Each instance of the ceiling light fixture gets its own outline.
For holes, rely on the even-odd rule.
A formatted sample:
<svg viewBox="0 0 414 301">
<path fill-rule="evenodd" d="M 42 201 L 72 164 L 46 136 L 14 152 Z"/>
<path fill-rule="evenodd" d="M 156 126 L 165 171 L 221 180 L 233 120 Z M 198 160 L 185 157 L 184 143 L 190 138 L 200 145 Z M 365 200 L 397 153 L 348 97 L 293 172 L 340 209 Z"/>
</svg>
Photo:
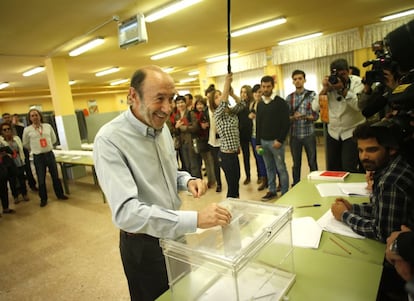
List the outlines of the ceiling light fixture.
<svg viewBox="0 0 414 301">
<path fill-rule="evenodd" d="M 278 18 L 272 20 L 252 25 L 242 29 L 236 30 L 231 33 L 231 37 L 236 37 L 244 35 L 258 31 L 272 27 L 282 24 L 286 23 L 287 22 L 286 18 Z"/>
<path fill-rule="evenodd" d="M 145 18 L 145 21 L 149 23 L 158 20 L 190 6 L 199 2 L 201 2 L 201 0 L 179 0 L 173 2 L 154 11 L 149 13 Z"/>
<path fill-rule="evenodd" d="M 118 80 L 110 83 L 111 86 L 119 85 L 125 83 L 129 81 L 129 79 L 120 79 L 122 80 Z"/>
<path fill-rule="evenodd" d="M 199 75 L 200 71 L 199 70 L 195 70 L 188 73 L 189 76 L 194 76 Z"/>
<path fill-rule="evenodd" d="M 166 67 L 161 69 L 166 73 L 171 73 L 174 69 L 174 67 Z"/>
<path fill-rule="evenodd" d="M 151 56 L 150 60 L 158 60 L 167 57 L 177 54 L 187 51 L 187 47 L 185 46 L 181 46 L 183 47 L 180 47 L 170 50 L 164 52 Z"/>
<path fill-rule="evenodd" d="M 23 73 L 23 76 L 28 77 L 41 72 L 45 70 L 45 67 L 43 66 L 38 66 Z"/>
<path fill-rule="evenodd" d="M 226 55 L 219 55 L 221 56 L 217 56 L 209 58 L 206 59 L 206 62 L 210 63 L 220 61 L 227 59 L 228 56 Z M 230 55 L 231 58 L 238 56 L 238 53 L 236 52 L 232 53 Z"/>
<path fill-rule="evenodd" d="M 77 56 L 87 51 L 100 45 L 104 43 L 104 38 L 102 37 L 98 37 L 80 46 L 69 52 L 69 56 Z"/>
<path fill-rule="evenodd" d="M 284 45 L 297 42 L 300 41 L 310 39 L 321 36 L 323 34 L 320 32 L 312 34 L 311 34 L 299 37 L 286 40 L 279 42 L 278 45 Z"/>
<path fill-rule="evenodd" d="M 76 81 L 74 80 L 69 80 L 69 85 L 72 85 L 76 83 Z"/>
<path fill-rule="evenodd" d="M 196 80 L 196 78 L 186 78 L 179 81 L 181 83 L 186 83 L 191 82 Z"/>
<path fill-rule="evenodd" d="M 0 90 L 5 88 L 9 86 L 10 84 L 7 82 L 3 82 L 1 83 L 0 84 Z"/>
<path fill-rule="evenodd" d="M 402 17 L 414 14 L 414 9 L 410 9 L 412 10 L 409 10 L 394 14 L 383 17 L 379 20 L 383 21 L 386 21 Z"/>
<path fill-rule="evenodd" d="M 112 68 L 101 71 L 96 73 L 95 75 L 98 77 L 113 73 L 117 72 L 121 69 L 118 67 L 112 67 Z"/>
</svg>

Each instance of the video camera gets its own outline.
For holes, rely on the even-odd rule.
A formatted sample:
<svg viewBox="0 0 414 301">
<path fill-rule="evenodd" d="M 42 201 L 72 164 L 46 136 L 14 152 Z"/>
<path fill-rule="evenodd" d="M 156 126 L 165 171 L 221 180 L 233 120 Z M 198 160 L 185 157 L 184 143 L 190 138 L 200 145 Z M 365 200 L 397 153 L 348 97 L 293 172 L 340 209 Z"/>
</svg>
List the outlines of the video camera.
<svg viewBox="0 0 414 301">
<path fill-rule="evenodd" d="M 366 72 L 365 83 L 371 85 L 374 83 L 381 83 L 380 88 L 384 88 L 384 69 L 390 70 L 398 81 L 398 86 L 391 91 L 386 96 L 388 105 L 394 110 L 409 112 L 414 108 L 414 19 L 408 23 L 401 26 L 388 34 L 383 41 L 377 41 L 372 44 L 372 49 L 376 55 L 376 59 L 362 63 L 364 67 L 372 65 L 372 69 Z"/>
<path fill-rule="evenodd" d="M 362 67 L 367 67 L 372 65 L 371 70 L 366 72 L 365 77 L 363 83 L 370 86 L 374 83 L 379 83 L 384 84 L 384 75 L 383 70 L 387 68 L 391 68 L 393 64 L 392 59 L 388 52 L 386 50 L 384 46 L 384 41 L 377 41 L 372 44 L 372 51 L 376 54 L 376 59 L 364 62 Z"/>
<path fill-rule="evenodd" d="M 372 65 L 372 70 L 366 72 L 365 84 L 379 83 L 371 96 L 372 98 L 371 104 L 366 107 L 362 112 L 365 117 L 369 117 L 380 111 L 387 106 L 391 109 L 393 113 L 392 117 L 381 121 L 376 124 L 378 126 L 394 127 L 398 129 L 402 136 L 403 140 L 403 151 L 411 157 L 410 164 L 414 165 L 412 154 L 414 150 L 414 79 L 414 19 L 387 34 L 383 41 L 375 42 L 372 48 L 376 55 L 376 59 L 363 63 L 364 67 Z M 389 69 L 398 83 L 397 87 L 390 88 L 386 86 L 384 75 L 384 69 Z"/>
</svg>

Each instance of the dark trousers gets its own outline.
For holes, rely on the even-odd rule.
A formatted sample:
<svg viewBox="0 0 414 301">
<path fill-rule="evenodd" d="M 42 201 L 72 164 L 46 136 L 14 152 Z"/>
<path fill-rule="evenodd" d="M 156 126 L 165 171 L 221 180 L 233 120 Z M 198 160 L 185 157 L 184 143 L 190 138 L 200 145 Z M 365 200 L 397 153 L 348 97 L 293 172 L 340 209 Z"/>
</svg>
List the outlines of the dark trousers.
<svg viewBox="0 0 414 301">
<path fill-rule="evenodd" d="M 53 187 L 56 197 L 61 198 L 64 194 L 62 185 L 58 175 L 57 165 L 54 154 L 51 150 L 50 152 L 34 155 L 34 163 L 38 180 L 39 188 L 39 196 L 43 201 L 48 199 L 47 195 L 46 180 L 46 170 L 48 169 L 52 179 Z"/>
<path fill-rule="evenodd" d="M 28 182 L 30 188 L 35 188 L 36 186 L 36 181 L 34 177 L 32 172 L 30 160 L 29 156 L 30 156 L 29 152 L 27 148 L 23 148 L 25 157 L 25 161 L 24 170 L 25 171 L 26 179 Z"/>
<path fill-rule="evenodd" d="M 25 169 L 24 165 L 19 167 L 13 166 L 9 172 L 9 181 L 12 194 L 14 198 L 17 198 L 19 194 L 26 195 L 27 195 L 27 190 L 26 186 L 24 170 Z"/>
<path fill-rule="evenodd" d="M 319 168 L 317 167 L 316 144 L 316 138 L 314 134 L 301 138 L 294 136 L 290 136 L 290 147 L 293 163 L 292 169 L 293 181 L 293 185 L 297 184 L 301 178 L 302 151 L 304 147 L 310 171 L 315 171 Z"/>
<path fill-rule="evenodd" d="M 214 170 L 216 181 L 218 186 L 222 186 L 221 177 L 220 165 L 219 158 L 219 147 L 214 147 L 210 145 L 209 144 L 209 149 L 213 159 L 214 165 Z"/>
<path fill-rule="evenodd" d="M 9 201 L 7 184 L 8 180 L 8 172 L 6 164 L 0 163 L 0 197 L 3 209 L 4 210 L 9 209 Z"/>
<path fill-rule="evenodd" d="M 158 239 L 144 234 L 133 235 L 121 231 L 120 236 L 120 250 L 122 262 L 127 279 L 130 293 L 131 301 L 152 301 L 157 298 L 169 288 L 168 283 L 168 279 L 165 261 Z"/>
<path fill-rule="evenodd" d="M 331 137 L 328 132 L 327 137 L 326 153 L 327 159 L 327 170 L 340 171 L 359 172 L 358 166 L 359 164 L 359 158 L 357 146 L 356 142 L 351 138 L 344 140 L 337 140 Z"/>
<path fill-rule="evenodd" d="M 237 153 L 227 153 L 219 152 L 220 164 L 224 172 L 228 186 L 227 197 L 239 198 L 239 191 L 240 169 L 240 164 Z"/>
<path fill-rule="evenodd" d="M 244 167 L 246 178 L 250 179 L 251 178 L 250 169 L 250 141 L 248 140 L 246 141 L 242 140 L 240 141 L 241 151 L 242 149 Z"/>
</svg>

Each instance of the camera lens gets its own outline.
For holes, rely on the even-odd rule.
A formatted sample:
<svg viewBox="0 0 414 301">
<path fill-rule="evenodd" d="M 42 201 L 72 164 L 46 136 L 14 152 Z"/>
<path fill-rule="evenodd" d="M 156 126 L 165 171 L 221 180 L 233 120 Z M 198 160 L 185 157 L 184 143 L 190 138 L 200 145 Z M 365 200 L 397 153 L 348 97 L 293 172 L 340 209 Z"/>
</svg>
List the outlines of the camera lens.
<svg viewBox="0 0 414 301">
<path fill-rule="evenodd" d="M 329 83 L 333 85 L 337 84 L 339 81 L 338 77 L 335 75 L 330 75 L 328 78 Z"/>
</svg>

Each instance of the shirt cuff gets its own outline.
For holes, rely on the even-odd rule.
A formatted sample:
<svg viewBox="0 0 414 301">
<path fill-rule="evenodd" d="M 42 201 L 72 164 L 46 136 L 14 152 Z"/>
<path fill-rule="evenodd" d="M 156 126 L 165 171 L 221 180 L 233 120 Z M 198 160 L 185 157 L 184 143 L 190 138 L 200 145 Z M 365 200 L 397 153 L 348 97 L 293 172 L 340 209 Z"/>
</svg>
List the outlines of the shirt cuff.
<svg viewBox="0 0 414 301">
<path fill-rule="evenodd" d="M 193 233 L 197 231 L 197 226 L 198 212 L 196 211 L 177 211 L 179 214 L 179 218 L 180 222 L 177 224 L 179 225 L 178 232 L 183 234 L 188 233 Z"/>
</svg>

